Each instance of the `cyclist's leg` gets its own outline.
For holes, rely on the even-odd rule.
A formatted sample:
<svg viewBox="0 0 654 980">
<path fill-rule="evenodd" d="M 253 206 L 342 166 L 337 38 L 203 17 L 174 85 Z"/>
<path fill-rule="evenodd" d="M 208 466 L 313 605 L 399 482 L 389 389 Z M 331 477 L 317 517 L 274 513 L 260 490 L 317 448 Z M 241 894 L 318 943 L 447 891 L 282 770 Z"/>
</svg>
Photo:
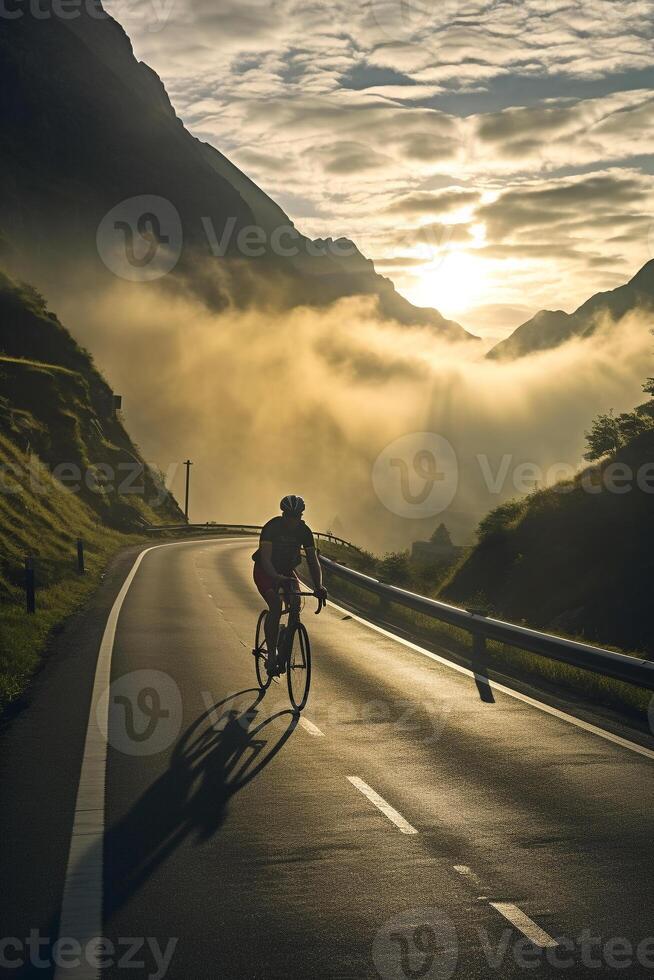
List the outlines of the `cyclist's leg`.
<svg viewBox="0 0 654 980">
<path fill-rule="evenodd" d="M 270 588 L 264 594 L 264 598 L 268 605 L 268 612 L 265 622 L 265 629 L 266 643 L 268 651 L 268 665 L 269 669 L 274 669 L 276 662 L 280 620 L 282 609 L 282 601 L 280 596 L 276 589 Z"/>
<path fill-rule="evenodd" d="M 268 610 L 264 628 L 268 653 L 268 665 L 269 671 L 275 665 L 280 621 L 282 606 L 281 598 L 277 587 L 271 578 L 263 569 L 257 561 L 254 566 L 253 576 L 256 587 L 268 606 Z"/>
<path fill-rule="evenodd" d="M 282 608 L 289 608 L 289 616 L 287 624 L 287 632 L 282 640 L 280 631 L 278 631 L 277 669 L 281 672 L 285 669 L 286 659 L 290 652 L 288 645 L 290 635 L 299 616 L 301 602 L 300 597 L 294 594 L 300 590 L 300 583 L 294 573 L 290 573 L 285 579 L 278 596 L 282 601 Z"/>
<path fill-rule="evenodd" d="M 301 606 L 301 600 L 300 596 L 295 594 L 301 592 L 301 584 L 297 575 L 294 571 L 289 578 L 287 585 L 286 595 L 292 612 L 294 616 L 299 614 Z"/>
</svg>

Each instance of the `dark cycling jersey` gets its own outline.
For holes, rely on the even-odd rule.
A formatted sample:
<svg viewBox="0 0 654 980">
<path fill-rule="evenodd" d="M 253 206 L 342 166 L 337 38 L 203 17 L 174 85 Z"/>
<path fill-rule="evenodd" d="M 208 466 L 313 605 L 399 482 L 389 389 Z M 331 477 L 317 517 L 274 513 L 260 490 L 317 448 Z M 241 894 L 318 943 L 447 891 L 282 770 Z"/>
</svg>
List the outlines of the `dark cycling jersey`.
<svg viewBox="0 0 654 980">
<path fill-rule="evenodd" d="M 260 542 L 268 541 L 272 542 L 272 564 L 276 571 L 283 576 L 289 574 L 301 563 L 301 549 L 314 548 L 315 542 L 313 533 L 304 520 L 296 526 L 289 525 L 283 517 L 279 516 L 268 521 L 261 531 Z M 252 556 L 253 560 L 258 561 L 260 552 L 259 548 Z"/>
</svg>

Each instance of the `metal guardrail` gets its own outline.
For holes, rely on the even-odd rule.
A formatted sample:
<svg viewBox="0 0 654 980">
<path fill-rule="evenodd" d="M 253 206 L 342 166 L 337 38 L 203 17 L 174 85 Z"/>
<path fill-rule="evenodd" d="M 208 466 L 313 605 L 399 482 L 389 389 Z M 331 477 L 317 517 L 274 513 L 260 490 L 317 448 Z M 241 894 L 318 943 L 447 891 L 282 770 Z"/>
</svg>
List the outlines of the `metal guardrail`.
<svg viewBox="0 0 654 980">
<path fill-rule="evenodd" d="M 253 533 L 259 533 L 261 529 L 261 525 L 235 524 L 224 524 L 212 522 L 208 522 L 200 524 L 195 524 L 157 525 L 148 525 L 143 528 L 144 532 L 149 533 L 167 532 L 197 530 L 205 531 L 245 531 Z"/>
<path fill-rule="evenodd" d="M 476 655 L 483 654 L 486 640 L 493 640 L 586 670 L 654 691 L 654 663 L 646 660 L 579 642 L 488 617 L 478 612 L 462 609 L 382 582 L 321 555 L 321 565 L 328 576 L 333 575 L 380 598 L 383 603 L 392 603 L 465 630 L 472 635 Z"/>
<path fill-rule="evenodd" d="M 654 691 L 654 662 L 601 648 L 492 618 L 473 610 L 467 610 L 384 583 L 323 556 L 319 558 L 324 571 L 375 595 L 385 604 L 392 603 L 464 630 L 472 635 L 476 656 L 483 655 L 486 640 L 492 640 L 576 667 L 649 689 Z M 154 526 L 144 529 L 150 532 L 157 532 L 182 530 L 260 532 L 261 525 L 243 525 L 216 524 L 211 522 L 204 524 Z M 338 537 L 327 532 L 317 532 L 315 538 L 327 540 L 361 553 L 361 549 Z"/>
<path fill-rule="evenodd" d="M 223 531 L 234 531 L 258 534 L 262 529 L 262 525 L 232 524 L 220 524 L 213 522 L 208 522 L 203 524 L 187 524 L 159 526 L 152 525 L 144 527 L 144 531 L 148 533 L 195 530 L 207 532 L 214 530 L 218 532 Z M 362 554 L 362 549 L 343 539 L 328 532 L 314 532 L 315 539 L 324 540 L 342 546 Z"/>
</svg>

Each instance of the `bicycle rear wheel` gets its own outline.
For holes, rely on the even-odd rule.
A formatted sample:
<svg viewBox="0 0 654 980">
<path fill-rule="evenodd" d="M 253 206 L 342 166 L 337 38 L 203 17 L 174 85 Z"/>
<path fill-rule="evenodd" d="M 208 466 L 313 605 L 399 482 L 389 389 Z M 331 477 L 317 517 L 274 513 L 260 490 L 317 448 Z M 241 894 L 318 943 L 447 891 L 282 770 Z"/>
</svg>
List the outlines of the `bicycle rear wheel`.
<svg viewBox="0 0 654 980">
<path fill-rule="evenodd" d="M 263 610 L 260 615 L 257 623 L 255 643 L 255 647 L 252 652 L 255 658 L 255 665 L 257 678 L 261 691 L 266 690 L 271 682 L 271 678 L 267 670 L 267 660 L 268 654 L 265 636 L 265 623 L 267 615 L 267 611 Z"/>
<path fill-rule="evenodd" d="M 291 638 L 287 666 L 287 679 L 289 696 L 291 703 L 296 711 L 301 711 L 307 703 L 311 679 L 311 658 L 310 643 L 307 631 L 303 624 L 298 623 Z"/>
</svg>

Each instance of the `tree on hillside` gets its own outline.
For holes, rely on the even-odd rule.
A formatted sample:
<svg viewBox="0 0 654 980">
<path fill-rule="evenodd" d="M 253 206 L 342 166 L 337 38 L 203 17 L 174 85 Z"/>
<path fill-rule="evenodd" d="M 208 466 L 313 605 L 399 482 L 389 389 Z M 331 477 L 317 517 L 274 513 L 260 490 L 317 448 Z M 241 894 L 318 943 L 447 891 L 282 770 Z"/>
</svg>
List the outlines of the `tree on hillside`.
<svg viewBox="0 0 654 980">
<path fill-rule="evenodd" d="M 629 442 L 647 428 L 650 428 L 652 423 L 639 407 L 632 413 L 625 413 L 617 417 L 618 421 L 623 445 Z"/>
<path fill-rule="evenodd" d="M 605 414 L 600 414 L 593 420 L 591 430 L 584 433 L 588 447 L 583 459 L 590 461 L 598 459 L 607 454 L 617 451 L 623 444 L 619 417 L 615 418 L 612 410 Z"/>
<path fill-rule="evenodd" d="M 641 416 L 645 416 L 652 420 L 653 425 L 654 423 L 654 378 L 648 378 L 643 386 L 643 390 L 652 396 L 649 401 L 638 407 L 636 410 Z"/>
<path fill-rule="evenodd" d="M 583 458 L 591 462 L 604 456 L 615 452 L 645 430 L 654 425 L 654 398 L 636 408 L 633 412 L 620 414 L 616 417 L 611 409 L 608 414 L 600 414 L 593 420 L 591 430 L 585 432 L 588 449 Z M 643 391 L 654 396 L 654 378 L 648 378 L 643 385 Z"/>
<path fill-rule="evenodd" d="M 430 541 L 435 544 L 447 548 L 453 548 L 452 540 L 449 532 L 445 524 L 441 522 L 432 535 Z"/>
</svg>

